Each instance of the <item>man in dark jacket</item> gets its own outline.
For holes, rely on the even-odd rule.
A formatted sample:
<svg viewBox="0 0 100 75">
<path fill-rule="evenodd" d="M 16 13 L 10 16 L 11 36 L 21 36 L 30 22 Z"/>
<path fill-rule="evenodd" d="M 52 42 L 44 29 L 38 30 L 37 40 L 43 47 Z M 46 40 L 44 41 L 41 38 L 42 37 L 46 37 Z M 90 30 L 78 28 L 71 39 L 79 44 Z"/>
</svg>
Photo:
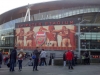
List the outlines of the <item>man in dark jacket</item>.
<svg viewBox="0 0 100 75">
<path fill-rule="evenodd" d="M 64 52 L 63 57 L 63 66 L 66 66 L 66 52 Z"/>
<path fill-rule="evenodd" d="M 71 50 L 72 54 L 73 54 L 72 65 L 75 66 L 75 63 L 74 52 L 75 51 Z"/>
<path fill-rule="evenodd" d="M 37 68 L 39 59 L 40 51 L 39 53 L 38 48 L 37 46 L 33 53 L 34 56 L 35 54 L 36 58 L 34 58 L 33 70 L 34 72 L 34 68 L 37 72 L 39 70 Z"/>
<path fill-rule="evenodd" d="M 3 58 L 3 57 L 0 49 L 0 69 L 1 67 L 1 66 Z"/>
<path fill-rule="evenodd" d="M 90 64 L 90 59 L 89 52 L 87 50 L 85 53 L 85 64 Z"/>
<path fill-rule="evenodd" d="M 16 46 L 12 51 L 10 55 L 10 71 L 14 71 L 14 67 L 16 62 L 17 53 L 16 48 Z"/>
</svg>

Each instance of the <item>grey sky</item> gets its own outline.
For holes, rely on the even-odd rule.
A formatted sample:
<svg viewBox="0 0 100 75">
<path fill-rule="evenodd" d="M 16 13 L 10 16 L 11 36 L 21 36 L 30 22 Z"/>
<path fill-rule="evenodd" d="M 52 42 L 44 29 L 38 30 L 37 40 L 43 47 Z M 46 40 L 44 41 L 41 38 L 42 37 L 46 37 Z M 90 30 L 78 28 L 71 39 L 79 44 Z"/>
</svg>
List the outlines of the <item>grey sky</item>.
<svg viewBox="0 0 100 75">
<path fill-rule="evenodd" d="M 1 0 L 0 3 L 0 14 L 1 14 L 12 9 L 20 7 L 25 5 L 37 3 L 51 1 L 55 1 L 53 0 Z"/>
</svg>

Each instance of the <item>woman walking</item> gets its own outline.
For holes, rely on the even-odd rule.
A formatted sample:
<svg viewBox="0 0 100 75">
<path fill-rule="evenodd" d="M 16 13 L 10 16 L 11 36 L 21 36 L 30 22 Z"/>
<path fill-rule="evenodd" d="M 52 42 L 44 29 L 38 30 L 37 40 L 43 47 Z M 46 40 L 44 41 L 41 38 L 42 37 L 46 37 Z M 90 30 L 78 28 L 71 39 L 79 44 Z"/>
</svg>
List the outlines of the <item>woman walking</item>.
<svg viewBox="0 0 100 75">
<path fill-rule="evenodd" d="M 1 49 L 0 52 L 0 68 L 1 68 L 3 57 L 2 52 L 1 54 Z"/>
<path fill-rule="evenodd" d="M 66 52 L 64 52 L 63 57 L 63 65 L 65 68 L 66 64 Z"/>
<path fill-rule="evenodd" d="M 19 67 L 19 71 L 23 70 L 22 69 L 22 63 L 24 56 L 24 54 L 23 49 L 21 49 L 18 55 L 18 59 Z"/>
</svg>

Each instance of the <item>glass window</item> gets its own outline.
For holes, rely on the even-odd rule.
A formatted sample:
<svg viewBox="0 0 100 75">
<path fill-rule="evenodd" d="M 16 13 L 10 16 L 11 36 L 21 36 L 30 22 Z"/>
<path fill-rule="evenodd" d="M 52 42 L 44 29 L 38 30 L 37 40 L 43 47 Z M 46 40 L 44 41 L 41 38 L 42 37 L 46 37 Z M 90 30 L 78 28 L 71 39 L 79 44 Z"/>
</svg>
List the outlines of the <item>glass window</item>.
<svg viewBox="0 0 100 75">
<path fill-rule="evenodd" d="M 79 10 L 80 14 L 84 12 L 83 11 L 85 10 L 81 9 Z"/>
<path fill-rule="evenodd" d="M 68 12 L 66 12 L 66 18 L 68 16 Z"/>
<path fill-rule="evenodd" d="M 91 11 L 94 12 L 95 11 L 94 8 L 91 8 Z"/>
<path fill-rule="evenodd" d="M 69 16 L 73 16 L 71 15 L 73 14 L 71 10 L 69 13 Z"/>
<path fill-rule="evenodd" d="M 59 18 L 62 18 L 62 16 L 63 15 L 59 14 Z"/>
<path fill-rule="evenodd" d="M 95 8 L 94 11 L 97 12 L 100 10 L 97 8 Z"/>
<path fill-rule="evenodd" d="M 79 10 L 76 10 L 76 13 L 79 14 L 80 13 Z"/>
<path fill-rule="evenodd" d="M 13 47 L 14 45 L 14 39 L 13 41 L 14 37 L 14 30 L 12 29 L 8 29 L 10 30 L 1 30 L 0 33 L 1 31 L 0 36 L 0 43 L 1 41 L 0 46 L 1 47 Z"/>
<path fill-rule="evenodd" d="M 91 12 L 91 9 L 89 8 L 86 10 L 89 12 Z"/>
<path fill-rule="evenodd" d="M 99 45 L 100 41 L 100 40 L 81 40 L 81 49 L 99 49 L 100 47 L 100 43 Z"/>
<path fill-rule="evenodd" d="M 92 34 L 92 38 L 96 38 L 96 34 Z"/>
</svg>

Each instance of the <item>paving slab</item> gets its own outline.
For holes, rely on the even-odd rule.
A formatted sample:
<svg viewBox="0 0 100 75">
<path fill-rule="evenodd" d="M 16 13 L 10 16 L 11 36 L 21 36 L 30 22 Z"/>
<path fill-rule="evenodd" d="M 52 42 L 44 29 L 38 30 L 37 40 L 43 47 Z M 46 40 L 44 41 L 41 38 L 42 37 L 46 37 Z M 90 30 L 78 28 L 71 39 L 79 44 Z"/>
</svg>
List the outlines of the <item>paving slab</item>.
<svg viewBox="0 0 100 75">
<path fill-rule="evenodd" d="M 100 64 L 93 64 L 89 65 L 80 65 L 74 66 L 74 69 L 73 70 L 69 70 L 67 65 L 66 67 L 60 66 L 38 66 L 38 70 L 40 71 L 32 71 L 32 66 L 27 66 L 23 67 L 22 71 L 18 71 L 18 67 L 16 67 L 14 72 L 9 72 L 9 68 L 5 67 L 4 68 L 0 68 L 0 75 L 100 75 Z"/>
</svg>

